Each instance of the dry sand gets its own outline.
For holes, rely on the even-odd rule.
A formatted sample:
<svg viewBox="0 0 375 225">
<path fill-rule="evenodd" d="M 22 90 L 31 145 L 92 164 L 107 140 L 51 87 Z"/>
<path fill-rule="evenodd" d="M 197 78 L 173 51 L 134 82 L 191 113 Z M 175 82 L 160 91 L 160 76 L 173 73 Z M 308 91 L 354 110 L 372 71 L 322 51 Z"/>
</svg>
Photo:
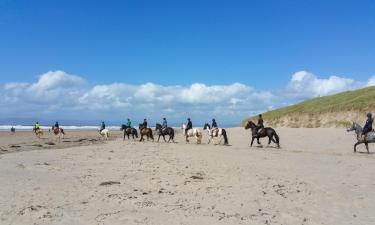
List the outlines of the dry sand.
<svg viewBox="0 0 375 225">
<path fill-rule="evenodd" d="M 230 146 L 224 146 L 185 144 L 181 133 L 177 134 L 177 143 L 167 143 L 123 141 L 119 138 L 100 144 L 54 149 L 38 149 L 31 151 L 21 151 L 0 155 L 0 224 L 64 224 L 68 225 L 85 224 L 244 224 L 341 224 L 375 224 L 375 154 L 353 153 L 354 136 L 341 129 L 295 129 L 281 128 L 276 130 L 280 133 L 282 149 L 250 147 L 249 132 L 241 128 L 228 129 Z M 10 134 L 0 133 L 1 147 L 28 141 L 11 141 L 3 136 Z M 370 145 L 370 151 L 375 152 L 375 145 Z M 207 142 L 207 135 L 202 141 Z"/>
</svg>

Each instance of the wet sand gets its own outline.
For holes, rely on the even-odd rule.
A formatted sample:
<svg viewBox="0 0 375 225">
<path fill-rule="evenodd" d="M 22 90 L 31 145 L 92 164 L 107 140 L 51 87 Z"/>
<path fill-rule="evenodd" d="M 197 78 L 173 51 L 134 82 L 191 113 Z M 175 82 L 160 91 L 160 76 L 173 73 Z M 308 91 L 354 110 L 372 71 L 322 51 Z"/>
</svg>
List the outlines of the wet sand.
<svg viewBox="0 0 375 225">
<path fill-rule="evenodd" d="M 99 136 L 98 131 L 93 131 L 87 130 L 83 131 L 71 130 L 66 130 L 64 138 L 59 140 L 58 136 L 48 132 L 49 131 L 44 131 L 44 133 L 39 139 L 32 131 L 18 131 L 13 134 L 7 131 L 0 131 L 0 154 L 19 152 L 26 151 L 42 149 L 58 149 L 71 147 L 78 146 L 82 146 L 94 144 L 99 144 L 104 143 L 104 139 Z M 122 132 L 118 131 L 111 131 L 110 141 L 122 136 Z"/>
<path fill-rule="evenodd" d="M 179 224 L 358 224 L 375 224 L 375 154 L 353 153 L 354 135 L 346 133 L 344 129 L 301 129 L 279 128 L 282 149 L 266 147 L 266 139 L 261 140 L 265 146 L 250 148 L 250 133 L 241 128 L 227 129 L 231 146 L 197 145 L 192 142 L 186 145 L 180 132 L 176 136 L 176 143 L 124 141 L 120 137 L 100 144 L 54 149 L 37 149 L 30 151 L 22 151 L 0 155 L 0 181 L 2 185 L 0 191 L 0 224 Z M 7 145 L 2 142 L 1 146 L 7 146 L 17 142 L 11 142 L 0 133 L 2 140 L 8 140 Z M 375 145 L 370 145 L 370 151 L 375 152 Z M 359 147 L 360 152 L 365 152 L 365 147 Z M 26 141 L 15 138 L 20 144 Z M 207 143 L 206 134 L 202 142 Z M 86 138 L 87 134 L 81 134 Z"/>
</svg>

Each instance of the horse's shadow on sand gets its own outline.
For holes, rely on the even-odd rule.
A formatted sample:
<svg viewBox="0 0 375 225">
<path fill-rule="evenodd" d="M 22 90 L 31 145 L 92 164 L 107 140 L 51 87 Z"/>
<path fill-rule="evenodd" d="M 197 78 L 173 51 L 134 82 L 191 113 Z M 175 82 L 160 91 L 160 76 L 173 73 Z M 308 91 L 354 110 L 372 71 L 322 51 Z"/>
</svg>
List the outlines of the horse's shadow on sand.
<svg viewBox="0 0 375 225">
<path fill-rule="evenodd" d="M 223 144 L 225 145 L 221 144 L 214 144 L 214 146 L 222 146 L 229 147 L 233 145 L 230 144 Z"/>
<path fill-rule="evenodd" d="M 357 149 L 357 152 L 354 152 L 359 154 L 370 155 L 375 154 L 375 152 L 369 152 L 369 153 L 366 151 L 358 151 Z"/>
<path fill-rule="evenodd" d="M 262 148 L 269 149 L 267 148 L 274 149 L 281 149 L 281 147 L 273 146 L 269 145 L 263 146 L 265 145 L 259 145 L 255 146 L 251 146 L 251 148 L 256 147 L 254 148 L 264 149 Z"/>
</svg>

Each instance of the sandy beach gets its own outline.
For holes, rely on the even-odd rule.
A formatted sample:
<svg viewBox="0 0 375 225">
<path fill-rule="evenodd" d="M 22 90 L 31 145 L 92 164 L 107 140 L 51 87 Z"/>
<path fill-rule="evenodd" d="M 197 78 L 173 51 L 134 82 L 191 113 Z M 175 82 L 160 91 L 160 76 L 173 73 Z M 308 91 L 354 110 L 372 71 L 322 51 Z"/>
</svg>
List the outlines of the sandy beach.
<svg viewBox="0 0 375 225">
<path fill-rule="evenodd" d="M 359 149 L 360 153 L 353 153 L 354 133 L 348 133 L 343 129 L 302 129 L 282 128 L 276 129 L 281 139 L 281 149 L 266 146 L 266 139 L 262 139 L 263 147 L 250 147 L 250 131 L 239 128 L 230 128 L 228 132 L 230 146 L 207 145 L 207 136 L 204 131 L 203 145 L 196 145 L 192 139 L 190 144 L 186 144 L 180 130 L 176 137 L 178 143 L 123 141 L 118 131 L 109 141 L 100 141 L 97 132 L 73 132 L 66 136 L 65 142 L 50 145 L 45 142 L 56 142 L 53 136 L 38 141 L 31 132 L 17 133 L 13 136 L 6 132 L 1 132 L 0 179 L 0 224 L 158 224 L 328 224 L 375 224 L 375 218 L 375 154 L 366 154 L 363 145 Z M 370 145 L 370 151 L 375 153 L 375 145 Z"/>
</svg>

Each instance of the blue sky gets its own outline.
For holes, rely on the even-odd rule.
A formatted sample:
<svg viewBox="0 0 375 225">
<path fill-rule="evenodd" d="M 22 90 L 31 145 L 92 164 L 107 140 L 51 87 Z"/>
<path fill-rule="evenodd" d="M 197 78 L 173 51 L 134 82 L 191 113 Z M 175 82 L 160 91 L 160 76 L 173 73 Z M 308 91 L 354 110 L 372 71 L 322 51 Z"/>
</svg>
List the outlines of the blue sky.
<svg viewBox="0 0 375 225">
<path fill-rule="evenodd" d="M 295 0 L 233 1 L 103 1 L 4 0 L 0 0 L 0 86 L 12 82 L 33 84 L 38 81 L 38 77 L 51 71 L 62 71 L 69 75 L 75 75 L 85 80 L 87 90 L 96 86 L 117 83 L 140 85 L 150 82 L 165 87 L 178 85 L 188 87 L 195 83 L 201 83 L 208 86 L 240 83 L 261 92 L 270 92 L 274 94 L 287 89 L 294 74 L 300 71 L 311 73 L 318 80 L 329 80 L 334 75 L 344 79 L 353 79 L 351 85 L 321 94 L 327 94 L 362 86 L 375 74 L 375 1 L 368 0 L 354 1 L 299 1 Z M 267 107 L 244 110 L 241 115 L 262 111 L 281 105 L 271 102 Z M 278 102 L 289 103 L 306 98 L 316 96 L 303 93 L 294 99 L 286 97 Z"/>
</svg>

